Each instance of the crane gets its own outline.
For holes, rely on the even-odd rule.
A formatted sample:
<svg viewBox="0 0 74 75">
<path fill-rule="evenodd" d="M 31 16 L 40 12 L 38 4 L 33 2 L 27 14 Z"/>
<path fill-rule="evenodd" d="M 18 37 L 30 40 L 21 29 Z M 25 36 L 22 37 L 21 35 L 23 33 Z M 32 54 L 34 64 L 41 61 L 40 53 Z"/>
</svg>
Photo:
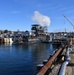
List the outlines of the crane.
<svg viewBox="0 0 74 75">
<path fill-rule="evenodd" d="M 73 27 L 74 30 L 74 24 L 72 24 L 72 23 L 67 17 L 62 14 L 63 17 L 66 18 L 66 19 Z"/>
<path fill-rule="evenodd" d="M 67 17 L 62 14 L 64 17 L 65 19 L 66 17 L 66 19 L 73 27 L 74 30 L 74 25 L 72 23 Z M 74 36 L 70 35 L 69 40 L 71 46 L 72 44 L 72 37 Z"/>
</svg>

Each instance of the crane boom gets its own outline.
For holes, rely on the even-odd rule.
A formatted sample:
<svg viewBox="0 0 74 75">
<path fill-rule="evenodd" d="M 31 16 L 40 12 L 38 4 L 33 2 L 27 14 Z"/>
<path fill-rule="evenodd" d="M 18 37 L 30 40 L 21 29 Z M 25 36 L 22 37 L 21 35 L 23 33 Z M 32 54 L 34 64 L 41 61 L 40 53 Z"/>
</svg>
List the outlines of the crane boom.
<svg viewBox="0 0 74 75">
<path fill-rule="evenodd" d="M 66 17 L 66 19 L 73 27 L 74 30 L 74 25 L 72 23 L 67 17 L 62 14 L 64 17 L 65 19 Z"/>
</svg>

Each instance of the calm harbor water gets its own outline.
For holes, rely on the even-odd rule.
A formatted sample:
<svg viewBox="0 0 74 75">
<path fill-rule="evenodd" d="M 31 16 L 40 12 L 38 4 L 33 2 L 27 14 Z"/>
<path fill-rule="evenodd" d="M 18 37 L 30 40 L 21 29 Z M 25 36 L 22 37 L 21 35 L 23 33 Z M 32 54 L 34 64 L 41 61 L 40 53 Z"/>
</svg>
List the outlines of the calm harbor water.
<svg viewBox="0 0 74 75">
<path fill-rule="evenodd" d="M 50 55 L 50 54 L 58 47 L 54 45 L 54 46 L 51 44 L 34 44 L 26 46 L 24 45 L 11 45 L 7 44 L 5 45 L 0 45 L 0 75 L 36 75 L 37 71 L 37 67 L 36 66 L 41 63 L 42 63 L 44 59 L 48 59 Z"/>
</svg>

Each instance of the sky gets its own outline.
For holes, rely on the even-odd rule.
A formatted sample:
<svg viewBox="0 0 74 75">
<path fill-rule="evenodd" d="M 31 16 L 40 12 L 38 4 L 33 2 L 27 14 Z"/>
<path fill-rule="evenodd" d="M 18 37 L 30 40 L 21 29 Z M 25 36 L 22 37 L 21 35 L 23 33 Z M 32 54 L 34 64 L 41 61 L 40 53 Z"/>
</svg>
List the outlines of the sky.
<svg viewBox="0 0 74 75">
<path fill-rule="evenodd" d="M 6 29 L 10 30 L 15 31 L 19 29 L 20 31 L 24 31 L 28 30 L 31 31 L 31 25 L 36 24 L 38 24 L 40 22 L 40 24 L 43 24 L 43 22 L 41 23 L 40 21 L 44 21 L 45 26 L 47 23 L 48 25 L 48 32 L 51 32 L 66 31 L 64 30 L 69 31 L 74 31 L 73 26 L 61 15 L 64 14 L 72 23 L 73 25 L 74 23 L 74 0 L 0 0 L 0 30 L 4 30 Z"/>
</svg>

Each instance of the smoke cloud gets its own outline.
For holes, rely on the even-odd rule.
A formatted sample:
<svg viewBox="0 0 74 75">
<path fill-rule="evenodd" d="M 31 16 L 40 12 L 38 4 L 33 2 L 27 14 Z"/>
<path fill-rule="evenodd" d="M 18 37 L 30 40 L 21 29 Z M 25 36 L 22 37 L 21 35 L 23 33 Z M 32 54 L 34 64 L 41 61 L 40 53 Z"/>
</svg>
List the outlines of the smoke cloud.
<svg viewBox="0 0 74 75">
<path fill-rule="evenodd" d="M 33 21 L 37 22 L 39 25 L 44 26 L 49 26 L 51 22 L 50 17 L 43 15 L 39 12 L 37 11 L 35 11 L 34 14 L 33 18 L 32 16 Z"/>
</svg>

